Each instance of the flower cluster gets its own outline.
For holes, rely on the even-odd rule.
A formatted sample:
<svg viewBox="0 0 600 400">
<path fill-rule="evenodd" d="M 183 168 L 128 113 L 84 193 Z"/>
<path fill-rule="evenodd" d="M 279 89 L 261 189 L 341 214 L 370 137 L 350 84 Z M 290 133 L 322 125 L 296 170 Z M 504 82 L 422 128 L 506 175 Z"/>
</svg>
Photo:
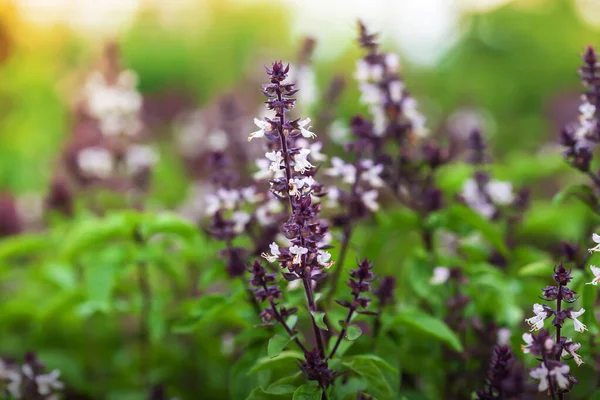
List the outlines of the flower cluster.
<svg viewBox="0 0 600 400">
<path fill-rule="evenodd" d="M 370 34 L 363 23 L 359 21 L 359 44 L 367 53 L 362 59 L 357 62 L 355 77 L 359 83 L 361 94 L 361 101 L 368 106 L 374 122 L 374 132 L 378 137 L 389 135 L 404 135 L 411 134 L 417 137 L 425 137 L 428 133 L 423 115 L 418 111 L 418 102 L 406 92 L 404 83 L 398 75 L 400 64 L 398 56 L 393 53 L 380 53 L 378 43 L 376 42 L 377 34 Z"/>
<path fill-rule="evenodd" d="M 498 400 L 506 398 L 520 398 L 520 395 L 524 393 L 526 386 L 523 377 L 524 377 L 521 365 L 517 362 L 509 347 L 502 345 L 497 345 L 494 350 L 487 373 L 486 385 L 485 389 L 476 392 L 477 400 Z"/>
<path fill-rule="evenodd" d="M 564 325 L 566 319 L 572 319 L 575 331 L 582 333 L 588 328 L 577 319 L 585 312 L 584 308 L 574 312 L 573 307 L 563 308 L 563 302 L 569 304 L 577 300 L 576 293 L 567 286 L 572 279 L 571 272 L 561 264 L 554 268 L 553 278 L 557 286 L 548 286 L 542 289 L 542 298 L 547 301 L 557 302 L 555 308 L 535 303 L 533 309 L 535 316 L 527 319 L 526 321 L 536 333 L 527 333 L 522 336 L 525 343 L 522 347 L 524 353 L 531 354 L 541 361 L 541 364 L 530 371 L 530 376 L 538 381 L 538 391 L 551 393 L 553 399 L 557 395 L 562 398 L 563 394 L 570 391 L 577 381 L 570 373 L 570 366 L 560 359 L 573 359 L 578 366 L 583 363 L 581 357 L 577 354 L 580 344 L 575 342 L 571 339 L 561 335 L 561 329 Z M 554 316 L 552 323 L 556 330 L 556 334 L 553 338 L 548 331 L 543 329 L 545 320 Z"/>
<path fill-rule="evenodd" d="M 586 50 L 583 56 L 584 65 L 580 69 L 580 78 L 587 91 L 582 96 L 579 111 L 579 117 L 577 121 L 566 126 L 560 133 L 560 144 L 566 148 L 562 153 L 573 167 L 583 172 L 590 174 L 596 185 L 600 183 L 595 177 L 590 170 L 590 166 L 593 155 L 593 151 L 600 139 L 600 127 L 598 123 L 597 113 L 597 109 L 600 99 L 600 68 L 598 64 L 598 58 L 594 48 L 590 46 Z"/>
<path fill-rule="evenodd" d="M 21 365 L 11 360 L 0 358 L 0 395 L 8 394 L 12 398 L 16 400 L 26 400 L 30 399 L 49 400 L 58 400 L 58 392 L 64 388 L 64 384 L 58 380 L 61 371 L 55 370 L 46 374 L 44 363 L 40 362 L 34 353 L 27 353 L 25 356 L 25 362 Z"/>
<path fill-rule="evenodd" d="M 137 78 L 133 71 L 121 69 L 117 45 L 111 42 L 107 47 L 99 69 L 90 75 L 84 87 L 82 98 L 77 110 L 73 135 L 65 156 L 65 162 L 69 171 L 79 185 L 83 185 L 100 183 L 115 190 L 136 190 L 142 192 L 147 190 L 152 167 L 158 162 L 158 154 L 149 146 L 144 144 L 145 132 L 141 119 L 142 103 L 142 95 L 136 90 Z"/>
<path fill-rule="evenodd" d="M 500 208 L 512 205 L 515 201 L 516 197 L 513 191 L 513 187 L 511 183 L 492 179 L 487 172 L 483 171 L 482 167 L 489 159 L 486 151 L 486 146 L 480 131 L 474 129 L 469 138 L 469 146 L 471 150 L 469 161 L 477 167 L 473 177 L 467 180 L 464 184 L 461 194 L 461 199 L 472 209 L 483 216 L 489 219 L 498 217 Z"/>
</svg>

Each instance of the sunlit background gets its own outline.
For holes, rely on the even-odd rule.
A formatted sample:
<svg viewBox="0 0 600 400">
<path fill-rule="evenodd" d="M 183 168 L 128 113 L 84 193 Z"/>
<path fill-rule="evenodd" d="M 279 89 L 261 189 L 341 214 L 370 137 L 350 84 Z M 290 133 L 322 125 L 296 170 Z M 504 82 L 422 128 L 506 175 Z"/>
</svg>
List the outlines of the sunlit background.
<svg viewBox="0 0 600 400">
<path fill-rule="evenodd" d="M 356 23 L 358 16 L 379 33 L 385 50 L 399 51 L 408 88 L 426 109 L 429 127 L 439 135 L 480 125 L 494 144 L 493 150 L 501 158 L 518 157 L 531 151 L 546 151 L 555 138 L 558 127 L 574 115 L 579 90 L 576 69 L 584 46 L 597 42 L 600 22 L 600 3 L 593 0 L 423 0 L 379 1 L 315 0 L 269 2 L 254 0 L 203 1 L 181 0 L 0 0 L 0 189 L 18 194 L 43 192 L 58 166 L 61 151 L 72 129 L 72 114 L 86 74 L 95 68 L 107 40 L 118 41 L 125 64 L 139 75 L 139 87 L 145 97 L 145 116 L 153 120 L 154 109 L 170 110 L 164 117 L 171 122 L 181 113 L 213 104 L 224 91 L 244 98 L 256 99 L 255 83 L 263 65 L 274 59 L 294 60 L 304 37 L 317 39 L 313 60 L 319 86 L 324 87 L 335 74 L 342 74 L 348 82 L 338 110 L 345 119 L 361 109 L 356 104 L 357 90 L 351 76 L 358 53 L 355 43 Z M 168 147 L 161 150 L 161 162 L 154 180 L 159 201 L 173 205 L 188 191 L 187 182 L 173 183 L 172 172 L 177 169 L 177 153 L 170 154 Z M 151 131 L 157 135 L 166 127 L 150 123 Z"/>
</svg>

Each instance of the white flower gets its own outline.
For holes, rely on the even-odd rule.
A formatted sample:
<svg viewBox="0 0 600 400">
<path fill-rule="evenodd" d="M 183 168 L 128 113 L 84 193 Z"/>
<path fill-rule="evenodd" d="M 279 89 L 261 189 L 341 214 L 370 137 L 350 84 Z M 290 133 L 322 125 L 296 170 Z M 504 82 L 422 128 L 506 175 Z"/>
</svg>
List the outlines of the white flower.
<svg viewBox="0 0 600 400">
<path fill-rule="evenodd" d="M 346 126 L 343 122 L 339 120 L 334 120 L 329 127 L 329 136 L 333 142 L 340 144 L 347 142 L 348 138 L 348 130 Z"/>
<path fill-rule="evenodd" d="M 311 159 L 317 162 L 321 162 L 326 160 L 327 156 L 321 152 L 323 146 L 323 142 L 317 142 L 309 143 L 305 138 L 300 138 L 296 140 L 296 146 L 303 148 L 309 148 L 311 152 Z"/>
<path fill-rule="evenodd" d="M 586 283 L 586 285 L 587 285 L 591 284 L 597 286 L 600 281 L 600 268 L 597 267 L 593 265 L 590 265 L 590 268 L 594 276 L 593 280 L 590 282 Z"/>
<path fill-rule="evenodd" d="M 269 199 L 266 203 L 260 206 L 256 210 L 255 215 L 259 225 L 264 226 L 270 225 L 276 221 L 274 214 L 282 210 L 282 203 L 277 199 Z"/>
<path fill-rule="evenodd" d="M 259 138 L 264 137 L 265 133 L 268 132 L 272 131 L 274 129 L 273 125 L 269 122 L 264 120 L 260 120 L 256 118 L 254 118 L 254 123 L 259 129 L 260 130 L 250 133 L 250 134 L 248 138 L 248 142 L 255 138 Z"/>
<path fill-rule="evenodd" d="M 271 178 L 272 174 L 272 173 L 269 168 L 271 164 L 269 160 L 260 158 L 262 159 L 256 159 L 255 163 L 258 168 L 258 171 L 253 174 L 253 178 L 256 180 L 262 180 Z"/>
<path fill-rule="evenodd" d="M 433 285 L 437 285 L 445 283 L 449 278 L 450 276 L 450 269 L 446 267 L 440 266 L 434 268 L 432 277 L 430 278 L 429 283 Z"/>
<path fill-rule="evenodd" d="M 112 154 L 107 149 L 100 147 L 88 147 L 80 151 L 77 155 L 77 164 L 81 171 L 91 176 L 103 179 L 108 177 L 112 174 L 114 167 L 114 162 Z"/>
<path fill-rule="evenodd" d="M 359 84 L 359 88 L 361 93 L 360 102 L 367 105 L 382 105 L 385 101 L 385 95 L 383 91 L 377 85 L 364 82 Z"/>
<path fill-rule="evenodd" d="M 525 320 L 531 327 L 531 331 L 535 331 L 539 330 L 543 328 L 545 319 L 548 317 L 548 313 L 541 304 L 536 303 L 533 307 L 533 311 L 535 316 Z"/>
<path fill-rule="evenodd" d="M 220 128 L 209 133 L 206 140 L 206 144 L 208 148 L 213 151 L 222 151 L 226 149 L 229 143 L 229 140 L 226 132 Z"/>
<path fill-rule="evenodd" d="M 383 186 L 384 182 L 380 177 L 380 174 L 383 172 L 384 166 L 381 164 L 371 166 L 361 174 L 361 178 L 369 183 L 372 187 L 379 187 Z"/>
<path fill-rule="evenodd" d="M 221 202 L 219 197 L 213 194 L 207 194 L 205 198 L 205 206 L 206 214 L 210 216 L 214 215 L 221 207 Z"/>
<path fill-rule="evenodd" d="M 576 312 L 571 311 L 569 317 L 573 320 L 574 326 L 575 331 L 582 333 L 586 330 L 587 330 L 587 327 L 577 319 L 580 316 L 586 311 L 583 308 Z"/>
<path fill-rule="evenodd" d="M 12 370 L 8 372 L 6 377 L 9 381 L 6 387 L 11 396 L 17 399 L 21 398 L 21 388 L 22 378 L 21 374 L 17 371 Z"/>
<path fill-rule="evenodd" d="M 302 264 L 302 258 L 301 260 L 302 255 L 307 254 L 309 249 L 295 245 L 289 248 L 289 252 L 294 255 L 293 262 L 293 264 Z"/>
<path fill-rule="evenodd" d="M 522 338 L 525 343 L 525 345 L 521 344 L 521 348 L 524 354 L 529 354 L 533 343 L 533 337 L 531 333 L 523 333 Z"/>
<path fill-rule="evenodd" d="M 549 389 L 549 385 L 548 374 L 548 370 L 544 364 L 542 364 L 535 368 L 530 371 L 530 377 L 539 380 L 538 391 L 543 392 Z"/>
<path fill-rule="evenodd" d="M 569 388 L 569 383 L 568 374 L 571 368 L 567 364 L 563 364 L 555 367 L 549 372 L 549 375 L 554 377 L 559 388 L 564 389 Z"/>
<path fill-rule="evenodd" d="M 327 201 L 326 206 L 332 208 L 336 208 L 339 204 L 340 194 L 340 190 L 336 187 L 329 187 L 327 191 Z"/>
<path fill-rule="evenodd" d="M 290 196 L 295 196 L 299 198 L 303 193 L 309 192 L 312 186 L 315 182 L 313 177 L 307 177 L 305 178 L 292 178 L 289 183 L 290 188 L 289 193 Z"/>
<path fill-rule="evenodd" d="M 369 81 L 369 80 L 376 81 L 380 81 L 383 77 L 384 70 L 382 66 L 378 64 L 371 64 L 362 59 L 357 62 L 355 75 L 355 79 L 360 82 Z"/>
<path fill-rule="evenodd" d="M 266 253 L 262 253 L 261 256 L 270 262 L 275 262 L 280 255 L 280 253 L 279 246 L 274 242 L 269 245 L 271 253 L 270 254 Z"/>
<path fill-rule="evenodd" d="M 310 117 L 305 119 L 298 122 L 298 126 L 299 126 L 301 131 L 301 135 L 306 138 L 313 138 L 317 136 L 315 133 L 308 131 L 312 127 L 305 128 L 311 121 Z"/>
<path fill-rule="evenodd" d="M 347 164 L 341 159 L 337 157 L 333 157 L 331 160 L 332 168 L 326 169 L 325 174 L 329 176 L 336 177 L 341 176 L 344 182 L 350 184 L 354 184 L 356 180 L 356 168 L 351 164 Z"/>
<path fill-rule="evenodd" d="M 512 336 L 512 333 L 509 328 L 503 327 L 498 330 L 497 335 L 497 343 L 500 345 L 509 345 L 511 336 Z"/>
<path fill-rule="evenodd" d="M 250 220 L 251 218 L 249 214 L 245 212 L 241 211 L 236 211 L 232 213 L 232 219 L 234 223 L 233 229 L 235 233 L 240 234 L 244 231 L 247 224 Z"/>
<path fill-rule="evenodd" d="M 283 164 L 283 159 L 281 151 L 272 151 L 266 153 L 265 156 L 271 163 L 269 167 L 269 171 L 276 173 L 283 170 L 284 162 Z"/>
<path fill-rule="evenodd" d="M 238 190 L 232 189 L 219 188 L 217 191 L 217 195 L 218 195 L 221 201 L 224 208 L 231 210 L 235 208 L 237 202 L 240 198 L 240 194 Z"/>
<path fill-rule="evenodd" d="M 403 96 L 404 86 L 403 82 L 399 80 L 396 80 L 389 83 L 389 92 L 390 98 L 393 102 L 397 103 L 401 101 Z"/>
<path fill-rule="evenodd" d="M 332 255 L 328 252 L 323 251 L 319 251 L 318 255 L 317 256 L 317 262 L 324 267 L 327 268 L 334 264 L 334 262 L 330 260 Z"/>
<path fill-rule="evenodd" d="M 241 195 L 244 200 L 249 203 L 255 203 L 260 200 L 261 196 L 260 195 L 256 193 L 256 187 L 254 186 L 249 186 L 241 189 L 240 192 Z"/>
<path fill-rule="evenodd" d="M 482 188 L 480 188 L 478 183 L 474 179 L 470 178 L 464 183 L 461 195 L 469 207 L 481 215 L 489 219 L 496 213 L 496 207 L 488 201 L 488 199 L 485 193 L 488 187 L 487 185 Z M 501 195 L 505 193 L 500 193 Z"/>
<path fill-rule="evenodd" d="M 126 154 L 125 162 L 127 170 L 132 174 L 145 170 L 151 167 L 158 162 L 159 156 L 153 149 L 147 146 L 139 145 L 134 145 L 129 147 Z"/>
<path fill-rule="evenodd" d="M 36 376 L 35 379 L 38 389 L 39 394 L 43 396 L 47 396 L 54 390 L 61 390 L 64 388 L 64 384 L 57 379 L 60 377 L 60 370 L 54 370 L 50 373 Z"/>
<path fill-rule="evenodd" d="M 293 169 L 298 172 L 303 173 L 307 170 L 311 169 L 313 166 L 307 159 L 307 158 L 311 151 L 311 149 L 301 148 L 298 153 L 293 156 L 295 164 Z"/>
<path fill-rule="evenodd" d="M 399 71 L 400 65 L 400 61 L 398 55 L 394 53 L 389 53 L 385 55 L 385 57 L 384 62 L 387 68 L 391 73 L 395 73 Z"/>
<path fill-rule="evenodd" d="M 425 118 L 417 109 L 418 104 L 416 100 L 411 97 L 407 97 L 402 103 L 402 111 L 405 117 L 408 119 L 412 126 L 413 133 L 418 137 L 423 137 L 427 136 L 428 132 L 427 128 L 425 126 Z"/>
<path fill-rule="evenodd" d="M 492 181 L 487 184 L 486 188 L 489 195 L 494 203 L 500 205 L 507 205 L 513 202 L 514 199 L 512 183 L 508 182 L 496 181 Z"/>
<path fill-rule="evenodd" d="M 592 238 L 592 239 L 597 245 L 594 247 L 587 250 L 591 253 L 600 251 L 600 235 L 593 233 Z"/>
<path fill-rule="evenodd" d="M 382 107 L 378 106 L 374 106 L 370 108 L 370 112 L 373 117 L 373 127 L 375 135 L 380 137 L 384 135 L 387 128 L 387 117 L 385 111 Z"/>
<path fill-rule="evenodd" d="M 361 196 L 361 199 L 365 206 L 370 210 L 374 212 L 378 210 L 379 208 L 379 204 L 377 203 L 378 191 L 376 190 L 371 190 L 369 191 L 363 192 Z"/>
<path fill-rule="evenodd" d="M 324 235 L 322 239 L 317 245 L 320 247 L 326 246 L 330 244 L 332 242 L 333 238 L 331 232 L 327 231 Z"/>
<path fill-rule="evenodd" d="M 567 341 L 563 347 L 563 350 L 561 354 L 562 357 L 566 357 L 571 354 L 578 367 L 579 366 L 584 363 L 580 355 L 576 353 L 582 345 L 579 343 L 574 343 L 570 340 L 568 341 Z"/>
<path fill-rule="evenodd" d="M 592 119 L 594 116 L 596 109 L 596 107 L 592 104 L 587 101 L 586 101 L 579 106 L 579 113 L 580 111 L 582 117 L 586 119 Z"/>
</svg>

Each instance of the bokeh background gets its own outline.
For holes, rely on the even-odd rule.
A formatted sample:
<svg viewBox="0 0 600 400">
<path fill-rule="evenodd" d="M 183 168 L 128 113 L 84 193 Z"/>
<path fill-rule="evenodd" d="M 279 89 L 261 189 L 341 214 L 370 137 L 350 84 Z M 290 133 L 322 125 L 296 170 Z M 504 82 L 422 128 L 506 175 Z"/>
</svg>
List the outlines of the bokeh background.
<svg viewBox="0 0 600 400">
<path fill-rule="evenodd" d="M 550 200 L 563 187 L 583 179 L 564 163 L 556 140 L 560 127 L 576 118 L 581 90 L 577 70 L 585 46 L 600 43 L 600 2 L 596 0 L 372 0 L 360 1 L 338 0 L 255 1 L 243 0 L 0 0 L 0 198 L 15 198 L 20 219 L 39 222 L 49 184 L 60 171 L 62 157 L 72 135 L 79 96 L 87 74 L 95 68 L 108 41 L 119 43 L 123 64 L 138 74 L 140 90 L 144 98 L 142 117 L 152 143 L 161 154 L 152 178 L 149 208 L 181 210 L 195 193 L 194 181 L 211 172 L 183 161 L 180 132 L 194 128 L 194 113 L 199 110 L 204 124 L 234 98 L 244 116 L 234 150 L 246 155 L 245 142 L 262 100 L 259 88 L 264 79 L 263 65 L 278 59 L 295 62 L 305 37 L 317 40 L 313 60 L 318 92 L 323 93 L 335 76 L 344 76 L 346 83 L 336 111 L 336 119 L 347 122 L 356 112 L 364 112 L 353 76 L 356 61 L 362 54 L 355 44 L 357 16 L 380 34 L 383 51 L 401 54 L 403 77 L 410 92 L 420 103 L 433 136 L 466 135 L 475 127 L 482 128 L 496 163 L 491 166 L 494 177 L 532 190 L 532 205 L 520 233 L 544 249 L 565 241 L 585 243 L 596 221 L 584 206 L 571 201 L 558 206 Z M 18 269 L 0 268 L 6 290 L 0 316 L 0 351 L 15 354 L 35 348 L 50 365 L 61 368 L 67 381 L 79 390 L 102 393 L 110 386 L 112 399 L 143 398 L 139 393 L 126 397 L 133 378 L 128 375 L 132 351 L 122 351 L 118 322 L 95 319 L 96 332 L 83 331 L 89 325 L 79 305 L 66 309 L 78 295 L 66 289 L 75 286 L 72 269 L 51 265 L 46 269 L 34 270 L 39 283 Z M 386 228 L 396 236 L 372 235 L 385 229 L 379 226 L 356 237 L 361 255 L 376 256 L 382 273 L 393 274 L 405 255 L 403 249 L 419 242 L 402 224 Z M 168 383 L 177 379 L 194 381 L 199 369 L 206 379 L 198 389 L 222 399 L 227 373 L 199 360 L 230 365 L 215 344 L 198 349 L 193 362 L 182 349 L 176 355 L 191 364 L 180 364 L 183 372 L 164 377 Z M 498 312 L 500 322 L 518 326 L 537 297 L 539 282 L 521 282 L 514 276 L 507 286 L 518 299 Z M 442 190 L 453 186 L 458 191 L 467 174 L 441 177 Z M 537 253 L 516 259 L 514 269 L 534 260 Z M 324 105 L 316 101 L 304 115 L 317 116 Z M 196 333 L 196 343 L 208 343 L 211 330 Z M 204 255 L 217 252 L 216 244 L 202 243 Z M 82 372 L 82 349 L 90 350 L 90 361 Z M 1 234 L 15 233 L 15 228 L 1 222 Z M 333 139 L 330 153 L 342 151 Z M 157 324 L 157 342 L 166 327 Z M 86 340 L 106 346 L 89 349 Z M 192 144 L 199 149 L 212 144 L 200 141 Z M 86 376 L 101 376 L 95 383 L 86 382 Z M 14 277 L 21 278 L 22 286 L 10 285 Z M 582 372 L 593 382 L 591 367 Z"/>
<path fill-rule="evenodd" d="M 350 82 L 342 99 L 340 115 L 351 116 L 357 109 L 357 90 L 351 78 L 358 51 L 354 45 L 355 21 L 358 15 L 380 33 L 386 50 L 398 50 L 402 56 L 404 75 L 409 89 L 422 102 L 432 128 L 441 131 L 453 124 L 480 124 L 491 139 L 493 150 L 501 159 L 535 154 L 554 141 L 558 127 L 575 114 L 579 89 L 576 68 L 585 45 L 597 42 L 600 20 L 600 3 L 593 0 L 531 0 L 509 1 L 490 0 L 362 1 L 262 1 L 29 0 L 1 0 L 0 13 L 0 188 L 21 195 L 37 194 L 46 188 L 70 127 L 70 109 L 82 83 L 82 76 L 95 65 L 107 40 L 116 39 L 121 45 L 124 63 L 139 74 L 140 89 L 146 98 L 145 107 L 151 123 L 170 119 L 189 108 L 209 105 L 218 94 L 229 91 L 244 96 L 254 94 L 250 83 L 260 73 L 261 66 L 275 59 L 294 60 L 302 38 L 308 35 L 317 39 L 314 60 L 318 81 L 322 88 L 335 73 L 345 74 Z M 184 195 L 185 183 L 177 184 L 168 170 L 177 169 L 176 160 L 164 149 L 154 190 L 168 202 L 176 202 Z M 166 115 L 151 116 L 157 109 Z M 153 132 L 159 135 L 159 127 L 154 123 Z"/>
</svg>

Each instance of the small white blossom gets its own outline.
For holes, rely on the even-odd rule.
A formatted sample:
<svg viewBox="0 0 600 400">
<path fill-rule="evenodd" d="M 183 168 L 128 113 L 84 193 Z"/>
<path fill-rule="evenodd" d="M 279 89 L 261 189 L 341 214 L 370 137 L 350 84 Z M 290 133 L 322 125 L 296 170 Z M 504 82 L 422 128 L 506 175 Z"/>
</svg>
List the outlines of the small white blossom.
<svg viewBox="0 0 600 400">
<path fill-rule="evenodd" d="M 327 160 L 327 156 L 321 152 L 323 146 L 323 142 L 318 142 L 309 143 L 305 138 L 299 138 L 296 142 L 297 147 L 305 148 L 309 148 L 311 152 L 311 159 L 317 162 L 322 162 Z"/>
<path fill-rule="evenodd" d="M 600 281 L 600 268 L 597 267 L 593 265 L 590 265 L 590 268 L 594 276 L 593 280 L 591 282 L 585 283 L 587 284 L 585 285 L 590 284 L 597 286 Z"/>
<path fill-rule="evenodd" d="M 126 167 L 128 171 L 132 174 L 145 170 L 151 167 L 158 162 L 159 156 L 153 149 L 147 146 L 139 145 L 134 145 L 129 147 L 126 153 L 125 160 Z"/>
<path fill-rule="evenodd" d="M 235 233 L 240 234 L 244 231 L 247 224 L 250 220 L 251 218 L 249 214 L 243 211 L 236 211 L 232 213 L 232 219 L 234 223 L 233 230 Z"/>
<path fill-rule="evenodd" d="M 531 333 L 523 333 L 522 338 L 525 343 L 525 345 L 521 344 L 521 348 L 524 354 L 529 354 L 533 343 L 533 337 Z"/>
<path fill-rule="evenodd" d="M 327 268 L 334 264 L 334 262 L 329 260 L 331 260 L 331 256 L 330 252 L 320 251 L 317 256 L 317 262 L 324 267 Z"/>
<path fill-rule="evenodd" d="M 531 326 L 531 331 L 535 331 L 539 330 L 543 328 L 545 319 L 548 317 L 548 313 L 541 304 L 536 303 L 533 307 L 533 311 L 535 316 L 525 320 L 527 324 Z"/>
<path fill-rule="evenodd" d="M 301 264 L 302 262 L 302 258 L 301 260 L 302 255 L 307 254 L 309 249 L 295 245 L 289 248 L 289 252 L 294 255 L 293 262 L 293 264 Z"/>
<path fill-rule="evenodd" d="M 589 103 L 587 100 L 579 106 L 579 113 L 580 111 L 582 117 L 586 119 L 591 119 L 593 118 L 596 111 L 596 107 L 593 104 Z"/>
<path fill-rule="evenodd" d="M 385 94 L 380 88 L 380 87 L 374 84 L 366 83 L 359 83 L 359 89 L 361 93 L 360 102 L 367 105 L 382 105 L 385 101 Z"/>
<path fill-rule="evenodd" d="M 592 238 L 592 239 L 597 245 L 594 247 L 587 250 L 591 253 L 600 251 L 600 235 L 593 233 Z"/>
<path fill-rule="evenodd" d="M 293 169 L 298 172 L 303 173 L 307 170 L 313 168 L 313 165 L 309 162 L 307 158 L 310 153 L 310 149 L 301 148 L 298 153 L 293 156 L 295 164 Z"/>
<path fill-rule="evenodd" d="M 329 127 L 329 136 L 333 142 L 340 144 L 346 143 L 348 140 L 348 130 L 346 126 L 343 122 L 339 120 L 334 120 Z"/>
<path fill-rule="evenodd" d="M 269 168 L 271 164 L 271 162 L 267 159 L 256 159 L 255 163 L 259 170 L 252 175 L 255 180 L 259 180 L 270 179 L 272 175 L 272 173 Z"/>
<path fill-rule="evenodd" d="M 585 311 L 583 308 L 576 312 L 571 311 L 569 317 L 573 320 L 574 326 L 575 331 L 582 333 L 586 330 L 587 330 L 587 327 L 576 318 L 580 317 Z"/>
<path fill-rule="evenodd" d="M 425 126 L 425 118 L 417 109 L 418 104 L 416 100 L 411 97 L 407 97 L 402 103 L 402 111 L 405 117 L 408 119 L 412 126 L 413 133 L 418 137 L 426 137 L 428 133 L 428 130 Z"/>
<path fill-rule="evenodd" d="M 80 151 L 77 155 L 77 164 L 81 171 L 91 176 L 103 179 L 107 178 L 112 174 L 114 167 L 114 162 L 112 154 L 106 148 L 100 147 L 88 147 Z"/>
<path fill-rule="evenodd" d="M 396 80 L 389 83 L 389 92 L 390 98 L 393 102 L 397 103 L 401 101 L 403 97 L 404 87 L 404 86 L 403 82 L 399 80 Z"/>
<path fill-rule="evenodd" d="M 437 285 L 445 283 L 449 278 L 450 276 L 450 269 L 446 267 L 440 266 L 434 268 L 432 277 L 430 278 L 429 283 L 433 285 Z"/>
<path fill-rule="evenodd" d="M 577 352 L 581 346 L 581 344 L 579 343 L 574 343 L 570 340 L 565 343 L 561 355 L 563 357 L 572 356 L 577 366 L 579 366 L 584 363 L 581 357 Z"/>
<path fill-rule="evenodd" d="M 228 147 L 229 141 L 227 134 L 224 130 L 218 129 L 209 133 L 206 140 L 206 147 L 212 151 L 223 151 Z"/>
<path fill-rule="evenodd" d="M 377 203 L 378 191 L 376 190 L 371 190 L 369 191 L 363 192 L 361 196 L 361 199 L 365 206 L 370 210 L 374 212 L 378 210 L 379 208 L 379 204 Z"/>
<path fill-rule="evenodd" d="M 283 170 L 284 163 L 281 151 L 272 151 L 266 153 L 265 156 L 271 163 L 269 167 L 269 171 L 276 173 Z"/>
<path fill-rule="evenodd" d="M 292 178 L 289 183 L 290 188 L 289 193 L 290 196 L 295 196 L 299 198 L 302 194 L 308 192 L 315 183 L 314 178 L 312 177 L 307 177 L 305 178 Z"/>
<path fill-rule="evenodd" d="M 361 174 L 361 178 L 369 183 L 372 187 L 381 187 L 384 183 L 380 176 L 383 171 L 384 167 L 382 164 L 377 164 L 371 166 Z"/>
<path fill-rule="evenodd" d="M 325 172 L 326 175 L 334 177 L 342 177 L 344 182 L 350 184 L 354 184 L 356 180 L 356 169 L 353 164 L 348 164 L 338 157 L 333 157 L 331 160 L 332 168 L 327 169 Z"/>
<path fill-rule="evenodd" d="M 217 194 L 221 201 L 223 207 L 229 210 L 233 210 L 236 206 L 237 203 L 240 198 L 240 192 L 234 189 L 219 188 L 217 191 Z"/>
<path fill-rule="evenodd" d="M 333 238 L 331 232 L 327 231 L 324 235 L 322 239 L 317 245 L 320 247 L 326 246 L 330 244 L 332 242 Z"/>
<path fill-rule="evenodd" d="M 373 117 L 373 126 L 374 134 L 380 137 L 384 135 L 386 131 L 387 127 L 387 117 L 385 111 L 382 107 L 378 106 L 370 107 L 370 112 Z"/>
<path fill-rule="evenodd" d="M 337 207 L 339 204 L 340 194 L 340 190 L 336 187 L 329 187 L 327 191 L 327 201 L 325 205 L 328 207 L 333 208 Z"/>
<path fill-rule="evenodd" d="M 269 245 L 271 253 L 270 254 L 266 253 L 262 253 L 261 256 L 270 262 L 275 262 L 280 255 L 281 254 L 279 248 L 279 246 L 274 242 Z"/>
<path fill-rule="evenodd" d="M 530 376 L 534 379 L 539 380 L 538 389 L 539 392 L 545 392 L 549 387 L 548 370 L 544 364 L 542 364 L 535 368 L 530 371 Z"/>
<path fill-rule="evenodd" d="M 384 62 L 388 71 L 392 73 L 396 73 L 399 71 L 400 67 L 400 63 L 399 56 L 395 53 L 389 53 L 385 55 L 385 57 Z"/>
<path fill-rule="evenodd" d="M 281 202 L 277 199 L 270 199 L 264 204 L 256 208 L 255 214 L 257 221 L 261 226 L 266 226 L 274 223 L 276 220 L 274 215 L 282 210 L 282 206 Z"/>
<path fill-rule="evenodd" d="M 211 194 L 207 194 L 205 197 L 205 206 L 206 214 L 210 216 L 213 216 L 221 207 L 221 203 L 220 199 L 217 195 Z"/>
<path fill-rule="evenodd" d="M 500 345 L 509 345 L 512 334 L 511 330 L 509 328 L 503 327 L 498 330 L 497 335 L 497 343 Z"/>
<path fill-rule="evenodd" d="M 382 66 L 378 64 L 372 64 L 362 59 L 357 62 L 355 75 L 355 79 L 360 82 L 369 81 L 380 81 L 383 77 L 384 70 Z"/>
<path fill-rule="evenodd" d="M 250 133 L 250 134 L 248 138 L 248 142 L 255 138 L 259 138 L 264 137 L 265 133 L 268 132 L 272 131 L 274 129 L 273 125 L 269 122 L 264 120 L 259 120 L 258 118 L 254 118 L 254 122 L 255 124 L 259 129 L 260 130 Z"/>
<path fill-rule="evenodd" d="M 305 119 L 298 122 L 298 126 L 300 127 L 301 135 L 306 138 L 314 138 L 318 135 L 308 130 L 312 127 L 305 128 L 311 121 L 310 117 Z"/>
<path fill-rule="evenodd" d="M 36 376 L 35 379 L 38 389 L 39 394 L 43 396 L 47 396 L 54 390 L 61 390 L 64 388 L 64 384 L 57 379 L 60 377 L 60 370 L 54 370 L 50 373 Z"/>
<path fill-rule="evenodd" d="M 241 189 L 240 192 L 241 195 L 244 200 L 249 203 L 255 203 L 261 199 L 260 195 L 256 193 L 256 187 L 254 186 L 249 186 Z"/>
<path fill-rule="evenodd" d="M 562 389 L 567 389 L 569 386 L 569 382 L 568 375 L 571 368 L 566 364 L 562 364 L 562 365 L 554 367 L 549 373 L 550 376 L 554 378 L 558 387 Z"/>
<path fill-rule="evenodd" d="M 487 191 L 492 200 L 495 204 L 502 205 L 508 205 L 514 201 L 513 188 L 511 182 L 492 181 L 487 184 Z"/>
<path fill-rule="evenodd" d="M 21 398 L 21 390 L 22 376 L 18 371 L 10 370 L 7 374 L 6 378 L 7 378 L 9 382 L 6 387 L 11 396 L 17 399 Z"/>
</svg>

